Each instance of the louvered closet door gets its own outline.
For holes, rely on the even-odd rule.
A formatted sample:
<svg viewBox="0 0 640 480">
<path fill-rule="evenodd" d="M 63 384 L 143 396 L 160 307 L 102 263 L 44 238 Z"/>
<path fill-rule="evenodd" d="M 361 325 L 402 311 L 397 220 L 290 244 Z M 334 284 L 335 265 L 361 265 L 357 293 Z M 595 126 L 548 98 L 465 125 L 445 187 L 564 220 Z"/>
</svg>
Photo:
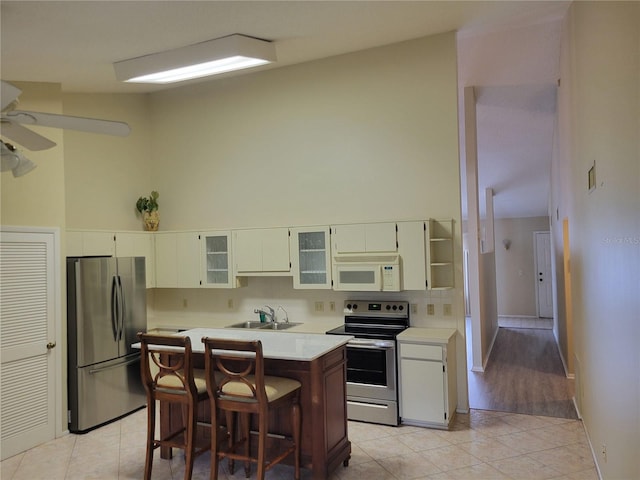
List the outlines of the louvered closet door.
<svg viewBox="0 0 640 480">
<path fill-rule="evenodd" d="M 56 271 L 54 263 L 54 234 L 7 232 L 0 232 L 0 287 L 1 402 L 0 423 L 2 460 L 55 437 L 55 360 L 50 343 L 55 340 L 55 308 L 54 275 Z"/>
</svg>

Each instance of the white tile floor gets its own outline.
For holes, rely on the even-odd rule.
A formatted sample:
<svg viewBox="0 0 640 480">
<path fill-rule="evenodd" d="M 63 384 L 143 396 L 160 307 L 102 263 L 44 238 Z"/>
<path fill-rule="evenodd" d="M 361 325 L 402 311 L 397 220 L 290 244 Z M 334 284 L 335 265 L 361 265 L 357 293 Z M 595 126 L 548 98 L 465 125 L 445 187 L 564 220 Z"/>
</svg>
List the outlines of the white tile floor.
<svg viewBox="0 0 640 480">
<path fill-rule="evenodd" d="M 352 457 L 348 467 L 339 466 L 329 480 L 428 479 L 438 480 L 461 479 L 519 479 L 596 480 L 598 477 L 581 421 L 476 410 L 471 410 L 470 414 L 458 415 L 451 430 L 445 431 L 405 426 L 395 427 L 349 422 L 349 437 L 352 443 Z M 142 410 L 123 419 L 84 435 L 70 434 L 3 461 L 1 465 L 1 480 L 21 480 L 94 479 L 107 480 L 142 479 L 144 466 L 146 411 Z M 183 479 L 184 463 L 181 455 L 175 455 L 171 461 L 161 459 L 156 451 L 153 472 L 153 479 Z M 192 479 L 209 479 L 209 454 L 197 458 Z M 271 479 L 293 479 L 291 466 L 277 466 L 266 475 Z M 230 477 L 224 460 L 220 467 L 220 480 L 245 478 L 243 468 Z M 311 479 L 310 471 L 303 471 L 302 479 Z"/>
</svg>

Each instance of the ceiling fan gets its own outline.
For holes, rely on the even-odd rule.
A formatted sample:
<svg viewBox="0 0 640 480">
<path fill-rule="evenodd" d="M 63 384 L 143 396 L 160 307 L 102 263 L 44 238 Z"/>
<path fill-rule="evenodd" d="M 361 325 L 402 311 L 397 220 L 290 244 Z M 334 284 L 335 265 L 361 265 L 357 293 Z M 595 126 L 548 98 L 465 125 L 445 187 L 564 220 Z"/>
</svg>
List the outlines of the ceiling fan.
<svg viewBox="0 0 640 480">
<path fill-rule="evenodd" d="M 41 135 L 23 126 L 24 125 L 38 125 L 42 126 L 118 136 L 127 136 L 130 132 L 130 127 L 124 122 L 37 112 L 16 110 L 18 98 L 22 91 L 8 82 L 1 81 L 0 100 L 1 111 L 0 124 L 0 135 L 13 141 L 32 151 L 45 150 L 54 147 L 56 143 Z M 3 141 L 1 171 L 14 170 L 9 166 L 15 164 L 15 148 Z M 5 144 L 12 148 L 4 148 Z"/>
</svg>

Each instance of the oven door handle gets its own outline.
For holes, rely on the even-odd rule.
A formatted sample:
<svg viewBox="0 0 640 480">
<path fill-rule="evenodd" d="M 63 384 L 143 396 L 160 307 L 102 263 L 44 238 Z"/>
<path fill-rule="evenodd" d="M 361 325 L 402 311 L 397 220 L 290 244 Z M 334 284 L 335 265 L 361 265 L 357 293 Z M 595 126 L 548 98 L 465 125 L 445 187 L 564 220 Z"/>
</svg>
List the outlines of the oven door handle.
<svg viewBox="0 0 640 480">
<path fill-rule="evenodd" d="M 347 344 L 348 347 L 363 348 L 389 349 L 395 348 L 395 343 L 390 340 L 380 340 L 358 339 L 351 339 Z"/>
</svg>

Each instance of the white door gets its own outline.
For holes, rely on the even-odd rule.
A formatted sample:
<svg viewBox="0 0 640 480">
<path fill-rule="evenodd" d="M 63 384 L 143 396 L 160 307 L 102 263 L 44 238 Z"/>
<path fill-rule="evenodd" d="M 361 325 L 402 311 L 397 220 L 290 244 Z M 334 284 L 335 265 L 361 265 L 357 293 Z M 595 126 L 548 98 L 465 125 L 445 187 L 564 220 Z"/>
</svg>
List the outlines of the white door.
<svg viewBox="0 0 640 480">
<path fill-rule="evenodd" d="M 538 308 L 538 316 L 542 318 L 553 318 L 552 276 L 551 275 L 551 255 L 550 232 L 534 232 L 536 271 L 536 289 Z"/>
<path fill-rule="evenodd" d="M 55 390 L 57 373 L 55 348 L 57 308 L 56 285 L 60 278 L 57 252 L 57 233 L 28 233 L 3 230 L 0 234 L 0 300 L 2 307 L 0 317 L 1 375 L 2 386 L 0 424 L 1 437 L 0 446 L 2 460 L 54 438 L 57 408 Z"/>
</svg>

